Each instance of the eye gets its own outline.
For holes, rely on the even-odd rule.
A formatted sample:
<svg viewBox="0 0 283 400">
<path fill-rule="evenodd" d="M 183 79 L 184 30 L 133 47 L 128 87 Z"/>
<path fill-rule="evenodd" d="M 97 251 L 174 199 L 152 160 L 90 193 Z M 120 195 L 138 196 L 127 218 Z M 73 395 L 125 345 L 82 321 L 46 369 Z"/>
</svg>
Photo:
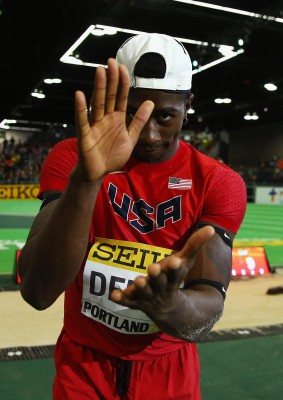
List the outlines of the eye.
<svg viewBox="0 0 283 400">
<path fill-rule="evenodd" d="M 162 123 L 166 123 L 171 121 L 174 117 L 174 115 L 172 113 L 166 112 L 163 111 L 163 112 L 158 113 L 156 117 L 157 121 L 162 124 Z"/>
<path fill-rule="evenodd" d="M 136 109 L 131 108 L 133 107 L 128 107 L 127 110 L 127 118 L 132 120 L 134 117 L 136 113 Z"/>
<path fill-rule="evenodd" d="M 133 112 L 127 112 L 127 117 L 131 119 L 133 119 L 135 115 L 135 113 Z"/>
</svg>

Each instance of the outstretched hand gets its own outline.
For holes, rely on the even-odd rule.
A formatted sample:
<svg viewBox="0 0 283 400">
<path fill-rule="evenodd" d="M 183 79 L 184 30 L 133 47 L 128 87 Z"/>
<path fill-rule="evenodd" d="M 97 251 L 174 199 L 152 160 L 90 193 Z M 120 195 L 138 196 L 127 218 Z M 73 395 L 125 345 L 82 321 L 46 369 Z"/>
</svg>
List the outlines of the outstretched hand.
<svg viewBox="0 0 283 400">
<path fill-rule="evenodd" d="M 132 285 L 123 290 L 115 289 L 111 295 L 111 300 L 130 308 L 139 309 L 143 311 L 150 316 L 160 313 L 165 313 L 173 311 L 182 299 L 179 288 L 194 262 L 197 254 L 200 249 L 215 233 L 213 227 L 209 226 L 205 226 L 194 233 L 187 241 L 183 248 L 179 251 L 169 256 L 157 263 L 153 264 L 148 267 L 148 276 L 138 276 Z"/>
<path fill-rule="evenodd" d="M 126 123 L 126 117 L 127 103 L 130 84 L 127 68 L 123 65 L 118 65 L 115 59 L 109 59 L 107 71 L 102 67 L 98 67 L 95 76 L 95 85 L 90 106 L 90 112 L 88 113 L 87 105 L 84 93 L 78 90 L 75 95 L 75 103 L 76 123 L 78 134 L 78 145 L 79 157 L 78 168 L 83 180 L 94 182 L 110 172 L 120 169 L 128 160 L 138 139 L 140 133 L 150 116 L 154 107 L 154 103 L 150 101 L 146 101 L 141 105 L 131 123 L 127 128 Z"/>
</svg>

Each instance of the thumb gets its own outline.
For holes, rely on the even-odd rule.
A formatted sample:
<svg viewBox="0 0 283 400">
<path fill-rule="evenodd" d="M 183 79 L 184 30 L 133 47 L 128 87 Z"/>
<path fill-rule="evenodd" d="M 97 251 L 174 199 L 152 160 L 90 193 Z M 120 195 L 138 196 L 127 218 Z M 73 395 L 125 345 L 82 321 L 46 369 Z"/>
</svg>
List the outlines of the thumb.
<svg viewBox="0 0 283 400">
<path fill-rule="evenodd" d="M 140 133 L 150 117 L 154 108 L 154 104 L 151 100 L 146 100 L 139 108 L 136 113 L 128 129 L 129 135 L 133 139 L 134 143 L 136 143 L 140 134 Z"/>
<path fill-rule="evenodd" d="M 215 229 L 211 226 L 204 226 L 198 230 L 193 233 L 187 241 L 184 246 L 178 254 L 178 256 L 183 257 L 194 257 L 202 245 L 206 242 L 215 234 Z"/>
</svg>

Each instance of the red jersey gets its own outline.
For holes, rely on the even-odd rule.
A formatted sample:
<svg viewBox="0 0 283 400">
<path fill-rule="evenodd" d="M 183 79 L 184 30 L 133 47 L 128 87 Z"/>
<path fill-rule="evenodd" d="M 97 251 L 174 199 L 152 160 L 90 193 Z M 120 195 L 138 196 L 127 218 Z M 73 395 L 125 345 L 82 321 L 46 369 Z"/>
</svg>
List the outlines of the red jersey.
<svg viewBox="0 0 283 400">
<path fill-rule="evenodd" d="M 183 340 L 176 339 L 160 332 L 151 320 L 139 310 L 131 310 L 116 304 L 109 299 L 109 293 L 115 288 L 125 289 L 137 276 L 146 273 L 147 266 L 163 258 L 173 250 L 180 250 L 192 232 L 192 227 L 198 222 L 205 220 L 236 233 L 243 219 L 246 206 L 246 190 L 244 182 L 240 175 L 227 166 L 201 153 L 181 140 L 178 150 L 172 158 L 164 162 L 151 164 L 138 162 L 131 158 L 121 171 L 108 174 L 103 180 L 94 208 L 90 233 L 90 250 L 86 261 L 72 285 L 65 292 L 64 329 L 70 339 L 84 346 L 90 347 L 120 358 L 137 359 L 153 358 L 175 350 L 184 344 Z M 67 185 L 70 173 L 77 163 L 77 139 L 68 139 L 57 144 L 49 154 L 44 163 L 41 174 L 40 193 L 49 190 L 63 191 Z"/>
</svg>

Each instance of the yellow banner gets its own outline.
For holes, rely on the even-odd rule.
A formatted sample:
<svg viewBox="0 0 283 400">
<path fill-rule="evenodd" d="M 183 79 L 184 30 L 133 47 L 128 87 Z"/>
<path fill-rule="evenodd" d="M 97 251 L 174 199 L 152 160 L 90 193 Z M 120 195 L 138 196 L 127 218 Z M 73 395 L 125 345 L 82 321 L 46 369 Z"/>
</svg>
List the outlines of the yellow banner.
<svg viewBox="0 0 283 400">
<path fill-rule="evenodd" d="M 101 263 L 115 267 L 133 271 L 146 273 L 147 268 L 150 264 L 158 262 L 172 253 L 172 250 L 141 243 L 110 239 L 100 238 L 96 238 L 96 242 L 92 247 L 88 256 L 88 260 Z"/>
<path fill-rule="evenodd" d="M 10 185 L 6 184 L 8 185 L 0 185 L 0 200 L 7 199 L 18 199 L 16 200 L 23 199 L 23 200 L 30 199 L 36 199 L 39 191 L 39 184 L 14 184 Z"/>
</svg>

